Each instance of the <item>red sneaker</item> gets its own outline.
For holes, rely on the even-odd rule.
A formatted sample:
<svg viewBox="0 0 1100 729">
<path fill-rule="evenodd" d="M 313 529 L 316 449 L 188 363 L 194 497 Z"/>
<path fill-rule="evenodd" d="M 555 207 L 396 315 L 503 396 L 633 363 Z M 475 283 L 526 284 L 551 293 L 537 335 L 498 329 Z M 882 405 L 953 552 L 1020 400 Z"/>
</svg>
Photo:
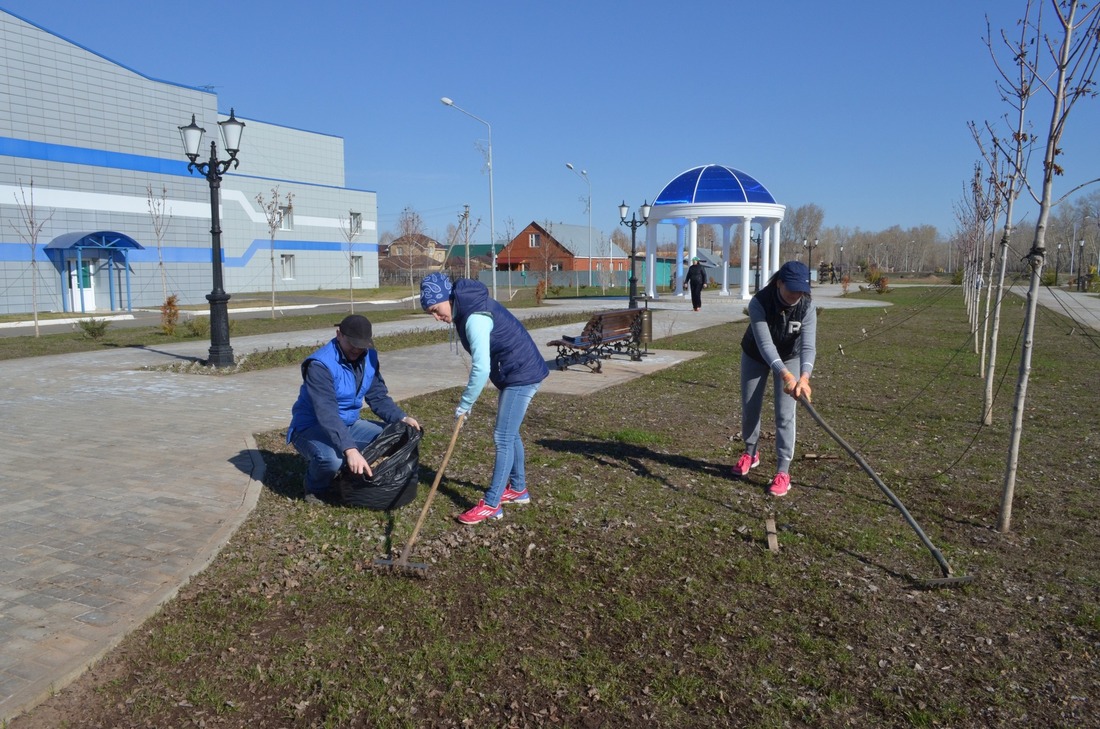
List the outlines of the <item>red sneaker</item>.
<svg viewBox="0 0 1100 729">
<path fill-rule="evenodd" d="M 509 483 L 501 496 L 501 506 L 507 503 L 520 504 L 522 505 L 530 503 L 530 496 L 526 488 L 522 491 L 515 491 Z"/>
<path fill-rule="evenodd" d="M 774 477 L 768 489 L 769 493 L 775 496 L 783 496 L 788 493 L 790 486 L 790 479 L 789 474 L 783 472 L 779 472 Z"/>
<path fill-rule="evenodd" d="M 734 475 L 739 477 L 744 476 L 753 468 L 759 465 L 760 459 L 758 454 L 743 453 L 732 470 Z"/>
<path fill-rule="evenodd" d="M 503 517 L 503 509 L 499 505 L 495 507 L 489 506 L 485 504 L 484 500 L 479 500 L 478 504 L 469 510 L 457 516 L 457 520 L 463 524 L 472 525 L 476 524 L 488 519 L 499 519 Z"/>
</svg>

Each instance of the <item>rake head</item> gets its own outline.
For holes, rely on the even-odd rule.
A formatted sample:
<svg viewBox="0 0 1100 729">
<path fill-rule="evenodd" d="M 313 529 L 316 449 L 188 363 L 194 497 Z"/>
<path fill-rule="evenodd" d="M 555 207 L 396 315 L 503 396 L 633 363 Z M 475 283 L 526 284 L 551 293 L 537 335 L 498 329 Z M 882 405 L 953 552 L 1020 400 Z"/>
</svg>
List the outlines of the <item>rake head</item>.
<svg viewBox="0 0 1100 729">
<path fill-rule="evenodd" d="M 408 562 L 403 555 L 401 558 L 395 559 L 375 558 L 372 563 L 373 569 L 381 572 L 420 579 L 428 579 L 428 563 Z"/>
</svg>

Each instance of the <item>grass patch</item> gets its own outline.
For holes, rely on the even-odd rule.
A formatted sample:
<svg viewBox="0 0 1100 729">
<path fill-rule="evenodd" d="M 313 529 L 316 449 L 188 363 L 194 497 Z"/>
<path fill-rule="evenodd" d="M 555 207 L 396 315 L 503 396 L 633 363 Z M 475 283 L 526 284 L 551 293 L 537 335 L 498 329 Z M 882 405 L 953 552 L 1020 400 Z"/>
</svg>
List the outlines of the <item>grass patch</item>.
<svg viewBox="0 0 1100 729">
<path fill-rule="evenodd" d="M 875 467 L 959 573 L 976 574 L 975 583 L 959 590 L 922 591 L 914 578 L 939 576 L 936 563 L 875 486 L 808 417 L 800 417 L 792 491 L 780 501 L 765 495 L 776 455 L 766 406 L 761 468 L 739 481 L 728 470 L 742 450 L 736 388 L 741 326 L 725 326 L 662 340 L 662 346 L 707 353 L 671 369 L 582 398 L 539 394 L 525 424 L 532 506 L 508 508 L 505 520 L 468 529 L 453 521 L 486 487 L 492 458 L 492 414 L 486 412 L 466 425 L 413 556 L 430 564 L 430 579 L 414 581 L 372 571 L 371 559 L 406 541 L 425 497 L 394 515 L 307 506 L 300 500 L 301 463 L 278 431 L 256 434 L 268 467 L 261 503 L 215 562 L 89 675 L 47 703 L 90 726 L 587 726 L 1094 726 L 1100 634 L 1096 596 L 1100 526 L 1094 507 L 1098 460 L 1089 438 L 1100 429 L 1100 412 L 1085 373 L 1095 369 L 1095 352 L 1051 325 L 1035 333 L 1043 362 L 1033 373 L 1011 534 L 995 532 L 1012 387 L 1001 386 L 992 427 L 980 426 L 981 385 L 958 290 L 891 289 L 891 310 L 825 310 L 820 317 L 814 400 L 820 414 Z M 426 425 L 421 481 L 427 485 L 448 438 L 457 390 L 413 399 L 404 405 Z M 1008 363 L 1023 312 L 1006 306 L 1001 358 Z M 763 521 L 776 519 L 781 551 L 767 551 Z M 1076 403 L 1074 419 L 1063 417 L 1065 403 Z"/>
</svg>

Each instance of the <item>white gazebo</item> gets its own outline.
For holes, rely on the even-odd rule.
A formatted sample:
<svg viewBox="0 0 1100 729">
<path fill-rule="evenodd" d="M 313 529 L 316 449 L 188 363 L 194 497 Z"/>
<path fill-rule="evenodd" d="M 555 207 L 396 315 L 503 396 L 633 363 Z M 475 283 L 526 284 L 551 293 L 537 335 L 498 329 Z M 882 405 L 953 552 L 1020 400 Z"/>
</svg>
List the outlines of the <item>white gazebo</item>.
<svg viewBox="0 0 1100 729">
<path fill-rule="evenodd" d="M 699 223 L 720 225 L 722 229 L 722 254 L 721 295 L 729 295 L 729 269 L 732 228 L 741 223 L 740 299 L 750 299 L 751 226 L 756 223 L 761 230 L 760 281 L 765 282 L 779 266 L 780 227 L 786 206 L 778 204 L 764 185 L 744 172 L 718 164 L 711 164 L 686 170 L 667 183 L 653 203 L 647 227 L 646 250 L 646 271 L 656 271 L 657 223 L 674 224 L 677 229 L 676 294 L 683 296 L 685 241 L 688 248 L 688 259 L 696 256 L 698 227 Z M 656 278 L 651 272 L 646 281 L 646 296 L 656 298 Z"/>
</svg>

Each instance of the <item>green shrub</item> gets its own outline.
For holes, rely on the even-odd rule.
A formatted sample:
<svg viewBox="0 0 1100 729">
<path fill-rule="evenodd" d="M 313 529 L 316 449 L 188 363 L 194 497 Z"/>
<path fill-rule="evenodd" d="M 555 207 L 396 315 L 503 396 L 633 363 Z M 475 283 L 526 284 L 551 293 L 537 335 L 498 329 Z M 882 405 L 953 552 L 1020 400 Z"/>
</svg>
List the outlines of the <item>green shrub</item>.
<svg viewBox="0 0 1100 729">
<path fill-rule="evenodd" d="M 207 317 L 196 316 L 188 319 L 185 325 L 186 330 L 189 336 L 200 338 L 204 338 L 210 335 L 210 325 Z"/>
<path fill-rule="evenodd" d="M 83 333 L 83 337 L 95 341 L 102 339 L 105 335 L 110 323 L 107 319 L 101 319 L 90 318 L 77 321 Z"/>
</svg>

